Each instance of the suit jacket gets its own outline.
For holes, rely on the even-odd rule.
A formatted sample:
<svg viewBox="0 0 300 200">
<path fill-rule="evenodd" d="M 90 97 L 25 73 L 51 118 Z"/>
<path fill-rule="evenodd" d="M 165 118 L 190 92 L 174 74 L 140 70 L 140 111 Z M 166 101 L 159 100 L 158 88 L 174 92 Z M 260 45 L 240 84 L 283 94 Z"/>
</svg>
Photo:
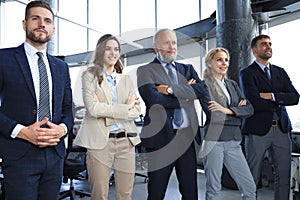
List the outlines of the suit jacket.
<svg viewBox="0 0 300 200">
<path fill-rule="evenodd" d="M 130 78 L 128 75 L 120 74 L 116 75 L 117 99 L 118 103 L 113 105 L 112 102 L 112 98 L 109 84 L 105 76 L 103 76 L 103 81 L 99 87 L 98 81 L 93 74 L 88 71 L 84 72 L 82 77 L 83 95 L 84 103 L 87 111 L 85 117 L 74 141 L 74 144 L 80 146 L 90 149 L 103 149 L 106 145 L 108 141 L 110 131 L 109 126 L 115 124 L 121 124 L 127 133 L 138 133 L 134 120 L 138 118 L 141 112 L 140 105 L 136 105 L 129 111 L 126 101 L 130 93 L 134 93 L 134 87 Z M 140 141 L 139 134 L 135 137 L 128 137 L 133 145 L 137 145 Z M 96 94 L 98 101 L 94 100 L 94 94 Z"/>
<path fill-rule="evenodd" d="M 204 111 L 206 115 L 206 120 L 204 128 L 205 132 L 205 140 L 219 141 L 240 140 L 242 139 L 241 131 L 242 119 L 249 117 L 253 114 L 254 110 L 249 100 L 247 100 L 247 104 L 243 106 L 238 106 L 240 101 L 245 98 L 237 84 L 234 80 L 225 79 L 225 84 L 231 99 L 230 104 L 222 89 L 220 90 L 223 94 L 223 98 L 219 96 L 213 86 L 213 83 L 209 80 L 205 80 L 209 93 L 209 97 L 200 99 L 200 102 Z M 217 102 L 222 106 L 231 110 L 236 114 L 233 115 L 227 115 L 219 111 L 212 112 L 208 110 L 209 100 L 212 100 Z"/>
<path fill-rule="evenodd" d="M 24 140 L 17 138 L 13 139 L 10 135 L 17 124 L 21 124 L 25 126 L 31 125 L 37 121 L 37 103 L 34 86 L 28 61 L 25 52 L 23 44 L 15 48 L 1 49 L 0 52 L 0 97 L 1 101 L 0 114 L 0 157 L 6 159 L 16 160 L 23 156 L 32 145 L 32 144 Z M 52 122 L 56 124 L 64 123 L 67 127 L 69 131 L 72 129 L 73 122 L 72 105 L 72 95 L 68 65 L 61 60 L 47 54 L 52 77 L 53 90 L 52 97 Z M 63 138 L 55 148 L 59 156 L 63 157 L 65 154 L 65 148 L 64 141 Z"/>
<path fill-rule="evenodd" d="M 286 133 L 291 131 L 292 127 L 285 106 L 294 105 L 298 104 L 299 99 L 299 95 L 298 93 L 292 84 L 289 77 L 283 68 L 274 65 L 270 65 L 271 81 L 269 81 L 267 77 L 256 62 L 253 62 L 250 66 L 244 69 L 240 73 L 240 79 L 241 87 L 245 95 L 250 101 L 254 108 L 254 115 L 251 117 L 246 119 L 243 125 L 243 133 L 248 134 L 261 135 L 265 135 L 270 129 L 273 118 L 273 112 L 277 112 L 279 116 L 280 120 L 280 127 L 282 131 Z M 259 92 L 272 92 L 275 97 L 275 101 L 266 100 L 259 97 Z"/>
<path fill-rule="evenodd" d="M 194 105 L 194 100 L 204 97 L 206 94 L 206 89 L 204 83 L 199 78 L 192 65 L 187 65 L 175 62 L 178 73 L 178 84 L 173 84 L 160 63 L 156 57 L 152 62 L 137 69 L 137 79 L 139 92 L 146 105 L 146 113 L 144 119 L 144 124 L 141 133 L 142 146 L 158 149 L 166 145 L 174 138 L 175 134 L 173 128 L 172 121 L 175 108 L 184 108 L 188 115 L 188 119 L 192 130 L 193 138 L 198 132 L 198 119 Z M 171 86 L 175 95 L 165 95 L 158 92 L 156 86 L 162 84 Z M 196 79 L 196 84 L 188 85 L 186 82 L 192 78 Z"/>
</svg>

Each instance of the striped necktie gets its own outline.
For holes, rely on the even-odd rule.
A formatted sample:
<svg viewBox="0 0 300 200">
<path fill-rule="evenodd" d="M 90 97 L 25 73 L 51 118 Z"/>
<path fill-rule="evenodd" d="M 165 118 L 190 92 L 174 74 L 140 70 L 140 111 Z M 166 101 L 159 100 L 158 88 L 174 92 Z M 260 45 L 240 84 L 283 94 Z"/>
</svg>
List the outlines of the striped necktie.
<svg viewBox="0 0 300 200">
<path fill-rule="evenodd" d="M 43 60 L 43 53 L 41 52 L 37 52 L 38 58 L 39 79 L 40 90 L 39 95 L 38 114 L 38 119 L 39 121 L 44 119 L 46 117 L 50 119 L 48 120 L 51 120 L 49 100 L 49 86 L 48 77 L 47 73 L 46 66 Z"/>
<path fill-rule="evenodd" d="M 173 65 L 168 63 L 167 66 L 166 64 L 168 70 L 168 74 L 170 78 L 172 83 L 174 84 L 178 84 L 177 72 L 174 66 Z M 183 122 L 183 118 L 182 113 L 180 108 L 176 108 L 178 109 L 174 109 L 174 117 L 173 121 L 175 125 L 179 127 L 181 126 Z"/>
<path fill-rule="evenodd" d="M 268 79 L 271 80 L 270 72 L 268 67 L 266 67 L 265 66 L 264 71 Z"/>
</svg>

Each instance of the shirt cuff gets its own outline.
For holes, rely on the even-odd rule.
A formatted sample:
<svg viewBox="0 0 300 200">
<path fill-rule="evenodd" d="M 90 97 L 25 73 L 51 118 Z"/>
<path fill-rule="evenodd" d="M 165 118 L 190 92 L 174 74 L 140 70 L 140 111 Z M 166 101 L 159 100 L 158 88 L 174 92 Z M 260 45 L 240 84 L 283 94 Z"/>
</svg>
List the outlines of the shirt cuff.
<svg viewBox="0 0 300 200">
<path fill-rule="evenodd" d="M 63 127 L 65 130 L 66 135 L 68 132 L 67 126 L 63 123 L 59 124 L 62 126 L 63 126 Z"/>
<path fill-rule="evenodd" d="M 22 124 L 17 124 L 13 130 L 10 136 L 13 138 L 16 138 L 18 134 L 21 130 L 21 129 L 25 127 L 26 126 L 20 125 Z"/>
</svg>

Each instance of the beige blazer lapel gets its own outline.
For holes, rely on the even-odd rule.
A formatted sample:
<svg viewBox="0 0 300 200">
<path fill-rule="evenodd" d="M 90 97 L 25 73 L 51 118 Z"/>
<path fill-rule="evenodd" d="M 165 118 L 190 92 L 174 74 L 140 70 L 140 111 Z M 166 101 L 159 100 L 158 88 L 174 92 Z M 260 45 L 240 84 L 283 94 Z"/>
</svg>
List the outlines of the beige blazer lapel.
<svg viewBox="0 0 300 200">
<path fill-rule="evenodd" d="M 103 91 L 108 103 L 111 104 L 112 104 L 112 96 L 110 91 L 110 87 L 107 79 L 104 75 L 103 78 L 103 80 L 100 86 L 100 87 Z"/>
</svg>

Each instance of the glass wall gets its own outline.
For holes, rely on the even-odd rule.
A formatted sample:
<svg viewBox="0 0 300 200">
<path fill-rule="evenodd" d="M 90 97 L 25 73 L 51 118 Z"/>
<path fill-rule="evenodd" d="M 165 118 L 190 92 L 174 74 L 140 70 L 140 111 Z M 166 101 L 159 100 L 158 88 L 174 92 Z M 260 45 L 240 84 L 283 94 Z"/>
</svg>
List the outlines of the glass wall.
<svg viewBox="0 0 300 200">
<path fill-rule="evenodd" d="M 272 41 L 273 51 L 273 55 L 270 61 L 271 63 L 283 68 L 286 70 L 293 84 L 299 93 L 300 91 L 300 80 L 299 78 L 300 66 L 297 59 L 299 56 L 299 42 L 300 28 L 299 30 L 300 23 L 300 19 L 289 21 L 284 23 L 270 28 L 267 32 L 270 36 Z M 291 119 L 294 130 L 300 132 L 300 104 L 294 106 L 288 106 L 287 108 L 289 115 Z"/>
<path fill-rule="evenodd" d="M 51 53 L 57 55 L 70 55 L 94 50 L 96 42 L 103 34 L 108 33 L 116 35 L 120 35 L 123 43 L 130 42 L 134 39 L 145 38 L 153 35 L 153 31 L 146 31 L 164 27 L 174 29 L 200 20 L 199 13 L 199 0 L 171 1 L 173 0 L 112 0 L 108 1 L 90 0 L 46 0 L 52 3 L 56 18 L 55 22 L 56 30 L 56 34 L 54 40 L 55 49 Z M 22 20 L 24 19 L 25 7 L 28 1 L 24 0 L 1 0 L 0 19 L 1 24 L 0 37 L 0 48 L 16 46 L 22 43 L 25 39 L 25 35 L 22 26 Z M 138 29 L 138 34 L 134 33 Z"/>
<path fill-rule="evenodd" d="M 183 1 L 161 0 L 112 0 L 108 1 L 92 0 L 47 0 L 53 2 L 54 5 L 56 33 L 53 42 L 55 47 L 51 53 L 55 55 L 61 55 L 66 56 L 94 50 L 98 39 L 104 34 L 109 33 L 120 36 L 122 44 L 126 43 L 131 45 L 133 49 L 146 48 L 151 48 L 151 43 L 149 46 L 137 47 L 132 41 L 153 36 L 154 32 L 160 28 L 168 28 L 175 29 L 198 21 L 209 17 L 216 9 L 216 1 L 206 0 L 187 0 Z M 296 88 L 300 91 L 300 81 L 297 77 L 299 70 L 296 60 L 298 51 L 297 40 L 299 33 L 300 17 L 295 17 L 299 20 L 289 20 L 285 22 L 270 26 L 267 32 L 272 37 L 274 53 L 271 62 L 285 68 Z M 25 39 L 25 35 L 22 25 L 22 20 L 24 19 L 25 7 L 29 0 L 0 0 L 0 48 L 16 46 L 20 45 Z M 189 46 L 183 46 L 179 48 L 179 54 L 185 57 L 196 52 L 198 54 L 187 59 L 181 61 L 192 63 L 201 77 L 201 66 L 203 62 L 203 57 L 207 49 L 215 46 L 215 38 L 210 38 L 200 43 L 196 49 Z M 72 84 L 74 93 L 81 94 L 80 79 L 80 68 L 70 68 L 72 79 Z M 294 125 L 300 126 L 300 105 L 288 108 Z M 134 70 L 143 63 L 135 63 L 134 66 L 128 66 L 127 72 L 135 75 Z M 155 56 L 150 54 L 149 61 Z M 137 56 L 136 60 L 140 60 Z"/>
</svg>

